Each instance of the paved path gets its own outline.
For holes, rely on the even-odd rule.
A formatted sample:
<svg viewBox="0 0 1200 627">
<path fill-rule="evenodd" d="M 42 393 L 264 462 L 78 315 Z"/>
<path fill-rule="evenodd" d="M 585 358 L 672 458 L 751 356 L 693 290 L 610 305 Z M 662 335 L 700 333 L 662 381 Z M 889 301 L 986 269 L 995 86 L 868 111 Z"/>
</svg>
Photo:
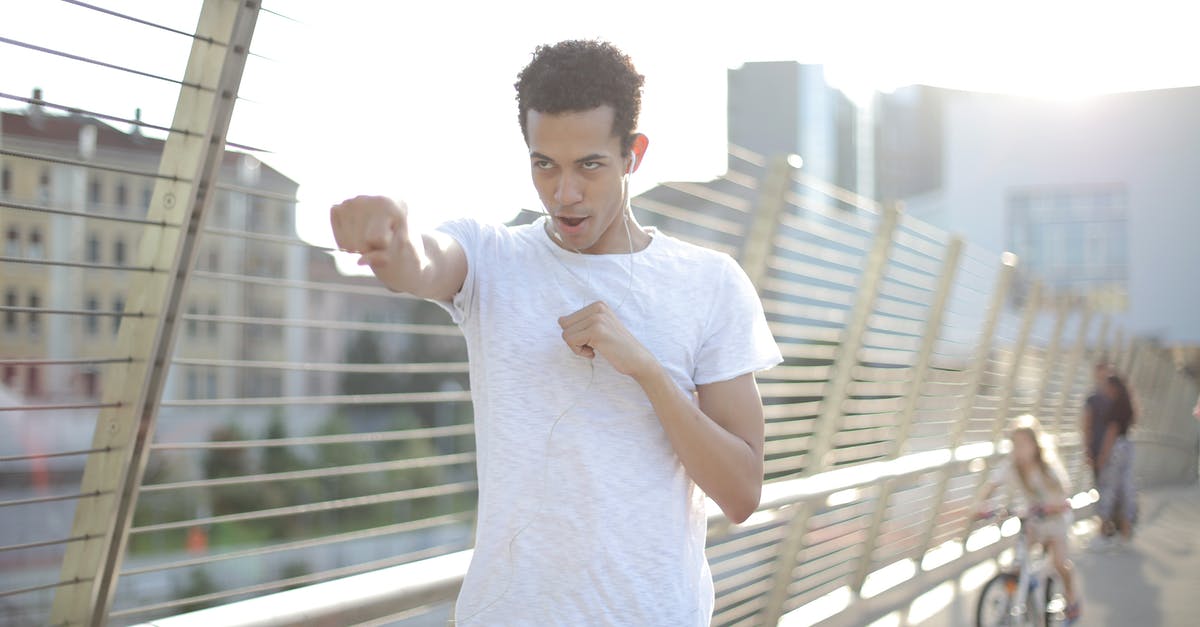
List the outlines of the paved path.
<svg viewBox="0 0 1200 627">
<path fill-rule="evenodd" d="M 1074 557 L 1084 601 L 1084 616 L 1077 627 L 1195 627 L 1200 624 L 1200 485 L 1146 490 L 1141 494 L 1142 522 L 1131 547 L 1103 553 L 1090 552 L 1082 548 L 1090 538 L 1086 535 L 1077 537 Z M 980 586 L 996 570 L 996 564 L 989 562 L 978 566 L 958 580 L 939 586 L 916 600 L 905 614 L 895 613 L 875 623 L 875 627 L 899 627 L 905 625 L 919 625 L 923 627 L 966 627 L 974 624 L 974 610 Z"/>
</svg>

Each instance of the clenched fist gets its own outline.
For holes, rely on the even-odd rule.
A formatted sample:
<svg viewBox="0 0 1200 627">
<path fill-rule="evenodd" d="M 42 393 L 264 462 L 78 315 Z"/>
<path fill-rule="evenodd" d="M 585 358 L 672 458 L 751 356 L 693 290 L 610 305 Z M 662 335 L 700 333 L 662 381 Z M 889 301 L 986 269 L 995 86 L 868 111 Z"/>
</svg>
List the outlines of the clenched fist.
<svg viewBox="0 0 1200 627">
<path fill-rule="evenodd" d="M 408 244 L 408 212 L 406 204 L 380 196 L 358 196 L 331 207 L 330 215 L 331 224 L 338 248 L 344 251 L 360 254 L 359 265 L 370 265 L 374 270 L 386 264 L 395 245 L 403 246 Z"/>
</svg>

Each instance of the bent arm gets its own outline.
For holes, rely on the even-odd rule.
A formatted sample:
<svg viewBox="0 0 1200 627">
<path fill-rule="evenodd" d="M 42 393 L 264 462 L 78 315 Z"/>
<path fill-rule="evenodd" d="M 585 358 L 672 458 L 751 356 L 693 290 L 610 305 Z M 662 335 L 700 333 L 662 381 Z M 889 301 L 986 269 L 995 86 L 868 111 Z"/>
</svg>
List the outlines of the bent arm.
<svg viewBox="0 0 1200 627">
<path fill-rule="evenodd" d="M 652 404 L 674 450 L 691 479 L 719 505 L 727 517 L 735 523 L 743 522 L 756 510 L 760 501 L 763 477 L 763 455 L 764 423 L 762 403 L 753 374 L 746 374 L 730 380 L 698 386 L 698 404 L 676 385 L 664 369 L 658 367 L 648 375 L 637 379 Z"/>
</svg>

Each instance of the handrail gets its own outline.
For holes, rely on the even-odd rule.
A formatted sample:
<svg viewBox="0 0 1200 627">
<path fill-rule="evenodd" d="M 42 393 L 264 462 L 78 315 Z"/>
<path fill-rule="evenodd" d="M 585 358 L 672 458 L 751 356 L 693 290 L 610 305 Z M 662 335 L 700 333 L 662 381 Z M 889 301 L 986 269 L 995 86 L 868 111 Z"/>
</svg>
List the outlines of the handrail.
<svg viewBox="0 0 1200 627">
<path fill-rule="evenodd" d="M 458 552 L 206 609 L 141 623 L 136 627 L 198 627 L 218 624 L 228 627 L 276 627 L 290 625 L 354 624 L 432 605 L 453 602 L 474 552 L 469 549 Z M 960 446 L 954 452 L 947 449 L 908 454 L 888 461 L 870 462 L 832 470 L 807 477 L 764 484 L 759 509 L 746 522 L 739 525 L 731 524 L 712 500 L 706 502 L 710 540 L 773 522 L 775 512 L 801 503 L 818 504 L 835 494 L 868 487 L 887 480 L 903 483 L 930 471 L 944 469 L 956 470 L 969 469 L 977 460 L 994 461 L 1005 454 L 988 442 Z M 1066 438 L 1060 450 L 1078 449 L 1077 438 Z"/>
</svg>

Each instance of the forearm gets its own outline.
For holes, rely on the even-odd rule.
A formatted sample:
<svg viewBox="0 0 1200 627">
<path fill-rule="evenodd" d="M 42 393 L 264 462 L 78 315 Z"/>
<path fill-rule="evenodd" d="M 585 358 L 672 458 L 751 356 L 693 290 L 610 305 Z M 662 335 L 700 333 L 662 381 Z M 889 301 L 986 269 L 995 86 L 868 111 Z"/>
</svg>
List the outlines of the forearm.
<svg viewBox="0 0 1200 627">
<path fill-rule="evenodd" d="M 684 391 L 679 388 L 660 365 L 646 375 L 636 379 L 650 401 L 678 458 L 693 481 L 719 505 L 728 518 L 735 522 L 743 522 L 757 508 L 761 495 L 763 468 L 761 442 L 756 446 L 728 431 L 705 414 Z"/>
<path fill-rule="evenodd" d="M 1117 437 L 1117 429 L 1116 425 L 1110 425 L 1106 432 L 1097 457 L 1097 469 L 1101 468 L 1106 464 L 1108 460 Z"/>
<path fill-rule="evenodd" d="M 371 268 L 378 279 L 391 290 L 411 294 L 419 298 L 446 300 L 453 296 L 461 286 L 461 277 L 455 282 L 456 275 L 465 275 L 465 267 L 459 269 L 446 252 L 446 243 L 435 235 L 410 232 L 399 238 L 388 248 L 385 260 L 381 263 L 372 263 Z"/>
</svg>

